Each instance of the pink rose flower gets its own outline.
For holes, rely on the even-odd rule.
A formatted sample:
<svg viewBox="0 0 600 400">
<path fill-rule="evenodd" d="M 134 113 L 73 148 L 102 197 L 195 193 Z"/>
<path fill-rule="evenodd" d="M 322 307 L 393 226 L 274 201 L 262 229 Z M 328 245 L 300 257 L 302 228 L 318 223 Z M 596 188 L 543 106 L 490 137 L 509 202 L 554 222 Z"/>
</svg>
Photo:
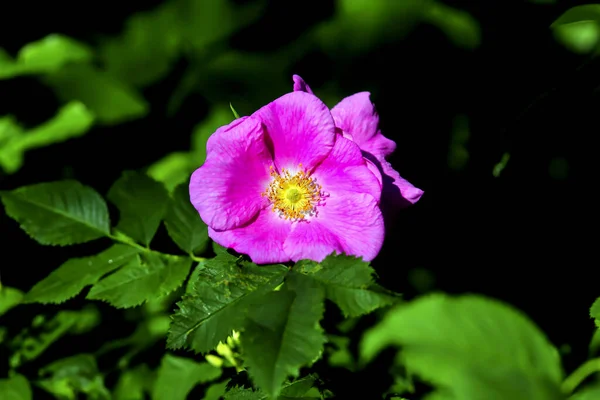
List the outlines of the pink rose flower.
<svg viewBox="0 0 600 400">
<path fill-rule="evenodd" d="M 333 252 L 359 256 L 371 261 L 380 251 L 385 234 L 384 221 L 379 203 L 386 185 L 404 189 L 409 203 L 417 201 L 422 192 L 400 178 L 392 167 L 384 164 L 386 156 L 394 150 L 395 144 L 377 130 L 377 117 L 367 97 L 367 109 L 361 93 L 345 99 L 331 111 L 298 76 L 293 77 L 299 90 L 286 94 L 263 107 L 250 116 L 237 119 L 228 125 L 220 128 L 208 139 L 206 162 L 192 174 L 189 187 L 191 201 L 208 227 L 209 236 L 218 244 L 247 255 L 257 264 L 295 261 L 306 259 L 320 261 Z"/>
</svg>

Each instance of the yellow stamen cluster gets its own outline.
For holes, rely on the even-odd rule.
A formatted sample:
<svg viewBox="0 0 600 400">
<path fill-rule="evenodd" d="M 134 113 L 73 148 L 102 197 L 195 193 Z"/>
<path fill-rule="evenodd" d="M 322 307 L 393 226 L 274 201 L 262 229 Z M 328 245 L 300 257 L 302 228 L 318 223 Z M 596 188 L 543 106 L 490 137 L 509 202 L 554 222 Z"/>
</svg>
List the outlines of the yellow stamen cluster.
<svg viewBox="0 0 600 400">
<path fill-rule="evenodd" d="M 301 220 L 310 215 L 315 215 L 316 211 L 316 206 L 320 204 L 323 196 L 320 185 L 316 183 L 316 180 L 303 170 L 300 163 L 298 172 L 293 175 L 286 169 L 282 169 L 281 173 L 277 173 L 272 166 L 270 174 L 273 178 L 263 195 L 267 197 L 272 205 L 272 210 L 278 214 L 281 218 L 292 220 Z"/>
</svg>

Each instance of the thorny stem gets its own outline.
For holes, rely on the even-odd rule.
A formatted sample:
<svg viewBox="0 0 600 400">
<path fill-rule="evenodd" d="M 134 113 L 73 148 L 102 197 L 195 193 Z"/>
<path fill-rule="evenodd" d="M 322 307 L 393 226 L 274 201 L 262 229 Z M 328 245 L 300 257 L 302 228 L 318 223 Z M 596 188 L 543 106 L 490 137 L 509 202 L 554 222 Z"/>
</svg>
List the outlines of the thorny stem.
<svg viewBox="0 0 600 400">
<path fill-rule="evenodd" d="M 600 372 L 600 358 L 595 358 L 588 361 L 581 365 L 564 380 L 561 386 L 563 393 L 567 394 L 571 394 L 575 389 L 578 386 L 588 377 L 593 374 Z"/>
</svg>

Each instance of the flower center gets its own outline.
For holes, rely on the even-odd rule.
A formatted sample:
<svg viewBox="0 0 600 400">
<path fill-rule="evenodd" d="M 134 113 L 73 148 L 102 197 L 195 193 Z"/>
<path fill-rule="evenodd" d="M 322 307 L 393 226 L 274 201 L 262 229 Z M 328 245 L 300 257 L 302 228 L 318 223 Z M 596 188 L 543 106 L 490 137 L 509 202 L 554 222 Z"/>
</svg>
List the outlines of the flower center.
<svg viewBox="0 0 600 400">
<path fill-rule="evenodd" d="M 321 186 L 316 183 L 316 179 L 312 177 L 303 170 L 300 163 L 300 170 L 295 174 L 290 173 L 287 169 L 283 169 L 279 175 L 272 167 L 270 174 L 273 178 L 263 195 L 267 197 L 272 205 L 272 210 L 278 214 L 282 219 L 301 220 L 308 216 L 316 215 L 316 206 L 321 204 L 324 195 L 321 190 Z"/>
</svg>

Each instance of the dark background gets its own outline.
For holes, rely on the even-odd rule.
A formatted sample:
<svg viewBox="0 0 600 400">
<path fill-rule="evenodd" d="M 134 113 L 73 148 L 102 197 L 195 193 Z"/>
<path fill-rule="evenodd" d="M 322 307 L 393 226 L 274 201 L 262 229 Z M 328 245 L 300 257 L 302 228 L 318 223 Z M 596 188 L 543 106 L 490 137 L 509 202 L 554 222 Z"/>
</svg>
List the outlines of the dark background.
<svg viewBox="0 0 600 400">
<path fill-rule="evenodd" d="M 476 292 L 501 299 L 523 310 L 545 331 L 555 346 L 570 345 L 572 352 L 564 357 L 567 372 L 585 360 L 593 326 L 587 310 L 600 292 L 596 250 L 596 223 L 597 149 L 592 143 L 600 127 L 599 111 L 600 61 L 572 54 L 556 42 L 548 26 L 574 2 L 540 5 L 517 1 L 463 1 L 446 2 L 471 13 L 481 24 L 481 46 L 473 51 L 456 48 L 438 28 L 422 23 L 406 35 L 381 43 L 350 59 L 316 50 L 310 51 L 286 71 L 291 91 L 293 72 L 303 76 L 318 96 L 320 87 L 334 80 L 344 96 L 367 89 L 379 111 L 383 133 L 399 144 L 392 162 L 403 176 L 426 192 L 416 205 L 402 212 L 374 265 L 384 286 L 404 293 L 409 298 L 425 290 L 440 290 L 452 293 Z M 181 58 L 166 78 L 142 91 L 153 107 L 147 118 L 111 127 L 96 127 L 84 137 L 26 153 L 24 168 L 13 175 L 0 175 L 0 189 L 12 189 L 23 185 L 73 177 L 105 194 L 124 169 L 142 169 L 171 151 L 188 149 L 190 129 L 208 113 L 209 103 L 200 91 L 188 97 L 174 116 L 166 117 L 167 99 L 189 64 Z M 13 3 L 4 10 L 0 27 L 0 45 L 13 54 L 24 45 L 54 31 L 92 44 L 99 34 L 117 34 L 131 13 L 153 8 L 160 1 L 139 2 Z M 226 46 L 267 54 L 283 47 L 312 26 L 331 17 L 335 8 L 333 1 L 313 0 L 296 4 L 271 0 L 259 20 L 229 38 Z M 3 284 L 26 290 L 67 258 L 90 254 L 107 246 L 104 241 L 68 248 L 41 247 L 29 238 L 4 213 L 0 217 L 2 251 L 1 274 Z M 33 77 L 0 81 L 0 115 L 13 114 L 26 124 L 35 125 L 54 115 L 58 103 L 52 92 Z M 469 117 L 468 164 L 458 172 L 447 165 L 454 116 L 461 114 Z M 253 93 L 238 93 L 245 87 L 227 83 L 223 88 L 225 95 L 252 98 Z M 491 172 L 506 151 L 511 159 L 498 179 Z M 559 156 L 569 164 L 551 175 L 550 162 Z M 152 244 L 157 248 L 172 249 L 163 231 Z M 29 319 L 40 309 L 29 305 L 19 318 Z M 237 109 L 244 115 L 253 109 Z"/>
</svg>

